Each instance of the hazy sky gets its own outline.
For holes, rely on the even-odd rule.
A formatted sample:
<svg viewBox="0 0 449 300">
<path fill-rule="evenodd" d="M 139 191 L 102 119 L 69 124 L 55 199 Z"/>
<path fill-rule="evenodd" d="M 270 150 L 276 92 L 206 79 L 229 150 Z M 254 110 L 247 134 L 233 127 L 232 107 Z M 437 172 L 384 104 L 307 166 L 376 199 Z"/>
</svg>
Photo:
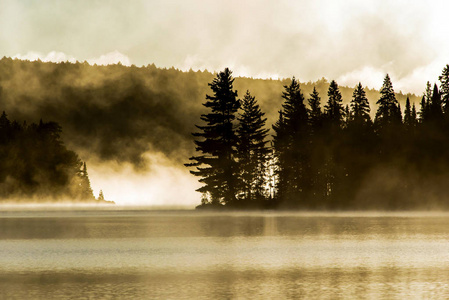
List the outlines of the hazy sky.
<svg viewBox="0 0 449 300">
<path fill-rule="evenodd" d="M 379 88 L 386 72 L 390 73 L 396 90 L 422 94 L 427 80 L 434 82 L 449 59 L 449 19 L 445 15 L 449 8 L 447 1 L 434 1 L 290 0 L 256 1 L 234 0 L 184 0 L 180 1 L 158 0 L 109 1 L 11 0 L 0 0 L 0 55 L 32 59 L 40 58 L 46 60 L 87 60 L 93 63 L 104 63 L 121 61 L 125 64 L 145 65 L 153 63 L 161 67 L 169 67 L 218 70 L 228 66 L 234 70 L 234 74 L 261 77 L 273 76 L 288 77 L 294 75 L 302 81 L 314 80 L 324 77 L 337 80 L 340 84 L 354 85 L 359 81 L 368 86 Z"/>
</svg>

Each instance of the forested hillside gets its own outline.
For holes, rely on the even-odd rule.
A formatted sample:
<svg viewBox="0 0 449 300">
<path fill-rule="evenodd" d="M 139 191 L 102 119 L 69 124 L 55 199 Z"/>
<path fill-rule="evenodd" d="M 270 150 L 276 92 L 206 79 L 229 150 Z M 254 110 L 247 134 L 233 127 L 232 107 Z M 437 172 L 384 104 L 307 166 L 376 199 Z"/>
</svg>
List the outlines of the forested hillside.
<svg viewBox="0 0 449 300">
<path fill-rule="evenodd" d="M 160 151 L 177 163 L 183 163 L 193 153 L 191 132 L 195 130 L 199 115 L 206 111 L 202 104 L 209 89 L 208 84 L 216 75 L 209 72 L 194 71 L 184 72 L 174 69 L 160 69 L 153 65 L 142 67 L 116 65 L 102 66 L 90 65 L 86 63 L 46 63 L 38 61 L 33 62 L 2 58 L 0 62 L 0 108 L 8 112 L 9 116 L 19 121 L 28 120 L 36 123 L 41 118 L 56 121 L 64 128 L 63 137 L 69 148 L 75 150 L 82 157 L 95 157 L 105 161 L 132 162 L 137 169 L 146 167 L 141 154 L 150 151 Z M 257 99 L 261 109 L 266 113 L 268 128 L 277 120 L 283 101 L 282 96 L 283 86 L 288 84 L 291 79 L 279 80 L 267 80 L 236 77 L 234 87 L 239 91 L 238 98 L 242 99 L 247 89 Z M 301 90 L 307 96 L 316 88 L 323 100 L 327 97 L 329 82 L 324 79 L 314 83 L 301 83 Z M 365 89 L 372 111 L 376 111 L 375 104 L 380 95 L 378 91 Z M 351 99 L 354 87 L 340 87 L 344 105 L 348 104 Z M 398 101 L 404 105 L 406 96 L 401 94 L 396 94 Z M 412 96 L 410 98 L 417 106 L 420 98 Z"/>
</svg>

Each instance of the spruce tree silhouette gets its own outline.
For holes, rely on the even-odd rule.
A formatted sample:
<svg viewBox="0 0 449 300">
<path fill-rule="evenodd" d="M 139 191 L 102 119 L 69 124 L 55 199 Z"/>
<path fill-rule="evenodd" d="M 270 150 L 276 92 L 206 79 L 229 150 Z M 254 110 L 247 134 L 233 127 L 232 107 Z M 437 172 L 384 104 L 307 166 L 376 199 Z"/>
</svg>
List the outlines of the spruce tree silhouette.
<svg viewBox="0 0 449 300">
<path fill-rule="evenodd" d="M 314 87 L 309 99 L 308 98 L 308 103 L 310 108 L 309 119 L 311 127 L 312 132 L 318 131 L 321 129 L 323 120 L 323 113 L 321 107 L 321 99 L 315 87 Z"/>
<path fill-rule="evenodd" d="M 390 125 L 394 124 L 396 125 L 401 123 L 401 114 L 398 101 L 397 101 L 389 75 L 387 74 L 384 80 L 383 85 L 380 92 L 381 96 L 377 102 L 378 108 L 375 119 L 375 124 L 378 131 L 381 131 L 390 127 Z"/>
<path fill-rule="evenodd" d="M 439 80 L 441 84 L 440 86 L 443 109 L 446 116 L 449 116 L 449 64 L 447 64 L 444 68 L 441 75 L 439 76 Z"/>
<path fill-rule="evenodd" d="M 209 204 L 218 205 L 231 203 L 236 201 L 237 190 L 238 186 L 238 166 L 236 160 L 236 154 L 237 136 L 234 121 L 236 117 L 236 112 L 240 107 L 240 103 L 237 99 L 237 91 L 233 91 L 233 83 L 232 72 L 227 68 L 222 72 L 218 73 L 216 78 L 209 85 L 213 92 L 212 96 L 206 95 L 207 100 L 203 105 L 209 109 L 209 113 L 201 115 L 201 120 L 207 124 L 195 126 L 202 132 L 193 133 L 193 137 L 200 138 L 195 140 L 196 151 L 200 152 L 200 156 L 194 156 L 189 159 L 195 162 L 186 164 L 187 167 L 196 167 L 196 170 L 189 171 L 194 175 L 201 177 L 199 181 L 205 185 L 197 190 L 203 194 L 203 204 Z"/>
<path fill-rule="evenodd" d="M 268 141 L 266 139 L 269 130 L 265 128 L 266 119 L 258 104 L 254 97 L 247 91 L 241 102 L 243 111 L 238 118 L 239 124 L 237 131 L 238 136 L 237 153 L 238 161 L 240 169 L 240 181 L 242 185 L 242 199 L 238 202 L 242 202 L 243 206 L 263 206 L 265 198 L 266 172 L 267 155 L 269 154 L 269 150 L 267 146 Z"/>
<path fill-rule="evenodd" d="M 332 80 L 329 86 L 328 93 L 328 100 L 324 108 L 324 132 L 326 147 L 326 151 L 323 156 L 325 183 L 326 181 L 326 189 L 325 193 L 326 197 L 324 201 L 325 207 L 334 208 L 338 205 L 337 200 L 340 186 L 339 183 L 345 176 L 346 173 L 345 166 L 340 164 L 341 152 L 344 149 L 340 146 L 343 141 L 343 134 L 342 130 L 343 124 L 343 119 L 345 115 L 344 108 L 342 104 L 342 96 L 336 81 Z"/>
<path fill-rule="evenodd" d="M 332 80 L 329 86 L 328 95 L 328 101 L 325 107 L 325 119 L 328 126 L 333 127 L 338 130 L 341 126 L 343 120 L 344 114 L 344 109 L 342 103 L 342 97 L 338 85 L 335 80 Z"/>
<path fill-rule="evenodd" d="M 84 200 L 95 200 L 88 175 L 87 169 L 86 162 L 83 162 L 83 166 L 80 172 L 79 171 L 80 182 L 79 187 L 80 185 L 80 198 Z"/>
<path fill-rule="evenodd" d="M 327 151 L 326 150 L 328 146 L 323 126 L 324 124 L 324 115 L 321 106 L 321 99 L 315 87 L 308 100 L 310 109 L 309 112 L 309 121 L 311 133 L 310 139 L 310 158 L 309 160 L 311 172 L 311 190 L 309 194 L 308 208 L 317 208 L 322 206 L 325 201 L 327 194 L 327 184 L 325 159 L 323 159 L 326 155 Z"/>
<path fill-rule="evenodd" d="M 273 141 L 277 166 L 278 181 L 276 189 L 277 199 L 278 203 L 285 206 L 295 207 L 304 206 L 310 190 L 311 177 L 309 160 L 310 142 L 310 130 L 307 110 L 304 104 L 304 97 L 300 89 L 299 82 L 293 77 L 290 85 L 284 87 L 285 91 L 281 94 L 285 101 L 282 105 L 283 110 L 278 121 L 273 127 L 275 134 Z"/>
<path fill-rule="evenodd" d="M 406 127 L 410 127 L 412 123 L 411 118 L 412 120 L 412 115 L 411 106 L 410 102 L 409 97 L 407 97 L 406 102 L 404 113 L 404 124 Z"/>
<path fill-rule="evenodd" d="M 350 103 L 351 107 L 351 116 L 350 120 L 356 124 L 363 126 L 371 122 L 370 112 L 370 108 L 368 100 L 366 97 L 366 94 L 360 82 L 355 89 L 353 94 L 353 98 Z"/>
</svg>

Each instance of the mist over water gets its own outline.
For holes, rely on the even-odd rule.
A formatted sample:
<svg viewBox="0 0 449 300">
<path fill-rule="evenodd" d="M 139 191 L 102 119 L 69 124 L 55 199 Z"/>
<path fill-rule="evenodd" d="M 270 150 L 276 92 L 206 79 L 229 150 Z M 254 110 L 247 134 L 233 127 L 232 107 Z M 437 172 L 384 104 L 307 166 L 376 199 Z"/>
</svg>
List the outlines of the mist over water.
<svg viewBox="0 0 449 300">
<path fill-rule="evenodd" d="M 45 211 L 1 210 L 0 218 L 0 298 L 32 298 L 36 299 L 85 297 L 94 298 L 179 298 L 190 299 L 231 298 L 265 298 L 275 299 L 308 297 L 337 298 L 403 299 L 408 298 L 446 298 L 449 294 L 448 276 L 449 258 L 449 215 L 445 213 L 295 213 L 291 212 L 239 213 L 205 213 L 194 211 L 167 211 L 82 208 Z"/>
</svg>

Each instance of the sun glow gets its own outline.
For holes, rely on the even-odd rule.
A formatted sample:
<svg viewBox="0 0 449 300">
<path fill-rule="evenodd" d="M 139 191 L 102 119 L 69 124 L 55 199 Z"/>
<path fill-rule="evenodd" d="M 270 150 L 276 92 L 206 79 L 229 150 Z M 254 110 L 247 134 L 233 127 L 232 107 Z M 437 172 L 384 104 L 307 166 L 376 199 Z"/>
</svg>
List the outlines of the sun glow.
<svg viewBox="0 0 449 300">
<path fill-rule="evenodd" d="M 108 163 L 91 163 L 89 169 L 89 175 L 94 194 L 98 195 L 99 191 L 103 190 L 106 199 L 114 201 L 117 205 L 132 205 L 155 206 L 167 205 L 172 206 L 194 206 L 200 204 L 200 194 L 194 191 L 200 186 L 197 179 L 190 175 L 187 168 L 175 165 L 169 161 L 167 157 L 159 153 L 146 154 L 144 156 L 148 159 L 149 170 L 137 172 L 130 164 Z"/>
</svg>

